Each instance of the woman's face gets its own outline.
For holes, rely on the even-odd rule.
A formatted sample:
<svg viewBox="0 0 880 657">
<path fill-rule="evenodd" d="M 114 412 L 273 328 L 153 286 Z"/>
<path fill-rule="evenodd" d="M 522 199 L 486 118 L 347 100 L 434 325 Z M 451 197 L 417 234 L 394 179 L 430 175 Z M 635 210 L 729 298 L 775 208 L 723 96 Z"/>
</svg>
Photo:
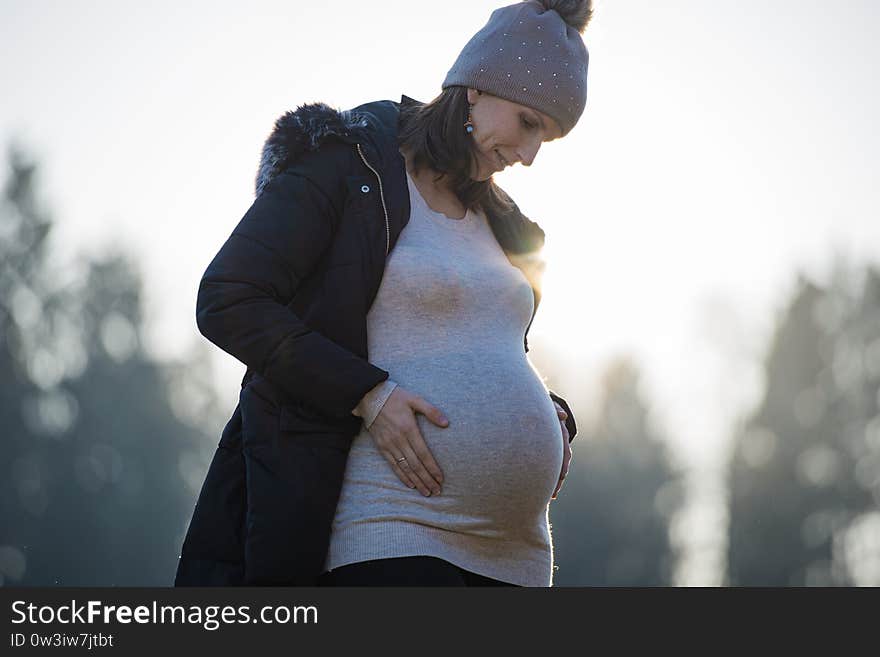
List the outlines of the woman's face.
<svg viewBox="0 0 880 657">
<path fill-rule="evenodd" d="M 471 117 L 474 129 L 471 134 L 477 155 L 477 171 L 472 173 L 471 178 L 481 181 L 488 180 L 493 174 L 519 162 L 526 166 L 531 165 L 543 142 L 559 138 L 562 133 L 560 126 L 553 118 L 539 111 L 469 87 L 467 100 L 472 104 Z"/>
</svg>

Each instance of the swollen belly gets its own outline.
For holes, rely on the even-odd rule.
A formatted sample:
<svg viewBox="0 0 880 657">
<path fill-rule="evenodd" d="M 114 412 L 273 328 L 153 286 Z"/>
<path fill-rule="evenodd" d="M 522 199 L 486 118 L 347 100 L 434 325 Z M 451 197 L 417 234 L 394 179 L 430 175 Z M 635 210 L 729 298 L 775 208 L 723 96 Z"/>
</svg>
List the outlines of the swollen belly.
<svg viewBox="0 0 880 657">
<path fill-rule="evenodd" d="M 452 531 L 490 537 L 546 532 L 546 509 L 559 476 L 562 459 L 562 434 L 553 403 L 525 356 L 507 362 L 491 363 L 446 362 L 440 372 L 435 359 L 430 372 L 416 364 L 395 368 L 393 377 L 404 389 L 419 395 L 442 410 L 450 422 L 446 428 L 437 427 L 421 414 L 417 415 L 418 428 L 445 476 L 440 495 L 427 498 L 402 484 L 380 456 L 371 437 L 363 429 L 352 446 L 337 516 L 337 524 L 382 519 L 412 521 Z"/>
</svg>

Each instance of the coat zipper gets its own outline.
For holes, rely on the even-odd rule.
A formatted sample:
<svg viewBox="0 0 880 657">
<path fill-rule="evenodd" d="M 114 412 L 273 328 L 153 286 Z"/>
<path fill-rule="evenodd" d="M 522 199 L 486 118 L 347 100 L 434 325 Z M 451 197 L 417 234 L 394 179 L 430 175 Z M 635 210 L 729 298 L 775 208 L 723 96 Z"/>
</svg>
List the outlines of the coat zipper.
<svg viewBox="0 0 880 657">
<path fill-rule="evenodd" d="M 385 255 L 387 258 L 390 248 L 390 227 L 387 209 L 385 202 L 382 181 L 379 174 L 367 161 L 362 151 L 359 143 L 356 144 L 359 155 L 366 166 L 374 173 L 378 180 L 379 185 L 380 197 L 384 213 L 386 230 L 386 246 Z"/>
</svg>

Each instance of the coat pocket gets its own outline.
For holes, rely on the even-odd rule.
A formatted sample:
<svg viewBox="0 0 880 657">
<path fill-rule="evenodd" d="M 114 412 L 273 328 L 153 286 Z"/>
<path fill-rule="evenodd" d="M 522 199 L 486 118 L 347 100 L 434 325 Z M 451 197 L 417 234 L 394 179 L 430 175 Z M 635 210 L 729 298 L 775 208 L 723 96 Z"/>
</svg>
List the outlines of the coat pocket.
<svg viewBox="0 0 880 657">
<path fill-rule="evenodd" d="M 329 447 L 347 451 L 351 444 L 353 437 L 343 430 L 334 427 L 323 420 L 311 416 L 300 407 L 296 405 L 286 405 L 280 407 L 279 424 L 282 440 L 289 439 L 298 443 L 319 447 Z"/>
</svg>

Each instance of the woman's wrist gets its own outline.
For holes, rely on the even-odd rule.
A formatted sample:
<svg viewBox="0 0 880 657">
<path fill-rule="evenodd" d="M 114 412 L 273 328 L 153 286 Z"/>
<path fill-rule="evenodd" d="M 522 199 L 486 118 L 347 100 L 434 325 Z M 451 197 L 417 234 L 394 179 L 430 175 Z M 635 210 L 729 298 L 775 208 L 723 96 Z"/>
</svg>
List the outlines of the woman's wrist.
<svg viewBox="0 0 880 657">
<path fill-rule="evenodd" d="M 352 412 L 352 414 L 362 418 L 366 428 L 370 427 L 391 394 L 398 384 L 391 379 L 387 379 L 377 385 L 367 393 L 364 396 Z"/>
</svg>

